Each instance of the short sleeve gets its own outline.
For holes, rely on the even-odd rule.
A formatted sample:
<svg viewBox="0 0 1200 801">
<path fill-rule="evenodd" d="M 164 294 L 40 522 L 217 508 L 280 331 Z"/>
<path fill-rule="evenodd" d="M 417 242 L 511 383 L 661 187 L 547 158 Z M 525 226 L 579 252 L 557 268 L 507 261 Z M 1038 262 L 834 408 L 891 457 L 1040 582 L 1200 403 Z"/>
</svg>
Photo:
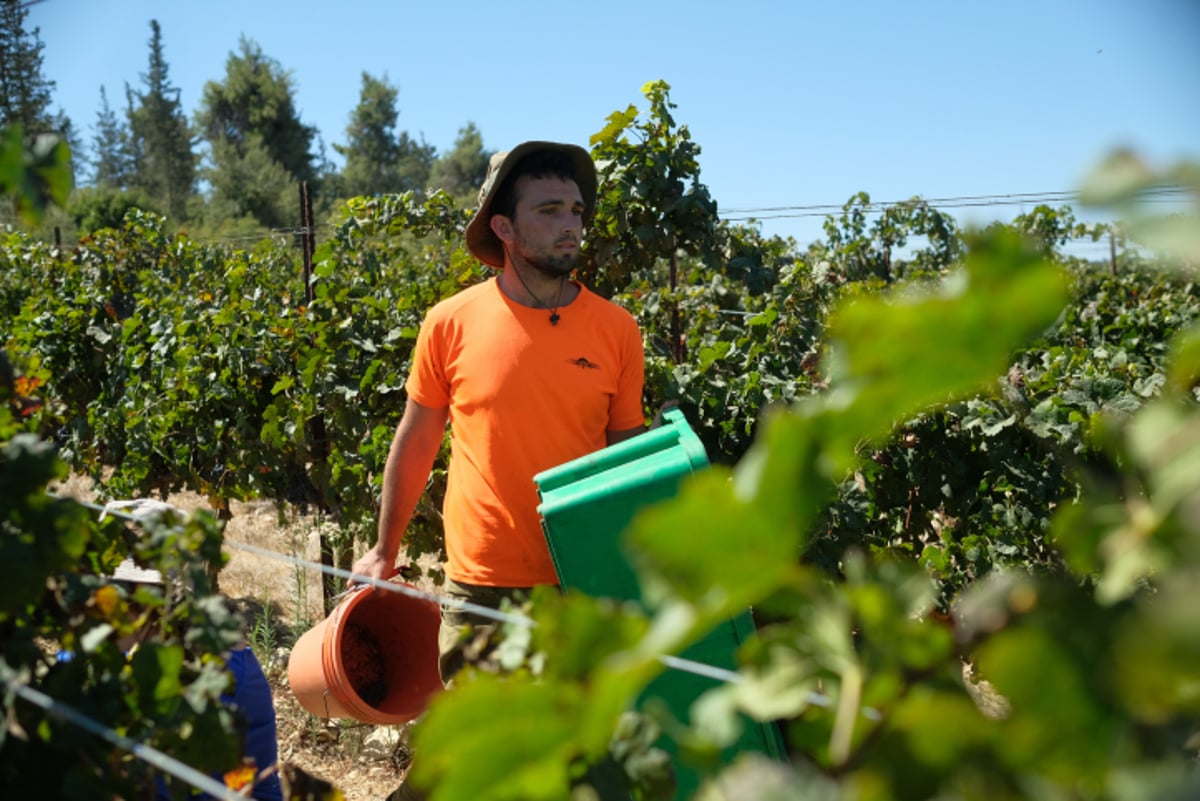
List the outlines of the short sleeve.
<svg viewBox="0 0 1200 801">
<path fill-rule="evenodd" d="M 617 391 L 613 398 L 610 409 L 610 420 L 608 428 L 611 431 L 622 431 L 645 425 L 645 418 L 643 409 L 644 353 L 640 329 L 632 316 L 623 311 L 623 316 L 627 322 L 623 327 L 624 335 L 621 342 L 622 366 Z"/>
<path fill-rule="evenodd" d="M 445 338 L 443 333 L 445 322 L 432 311 L 421 325 L 413 352 L 411 368 L 405 385 L 408 396 L 422 405 L 431 408 L 443 408 L 450 404 L 450 388 L 445 367 Z"/>
</svg>

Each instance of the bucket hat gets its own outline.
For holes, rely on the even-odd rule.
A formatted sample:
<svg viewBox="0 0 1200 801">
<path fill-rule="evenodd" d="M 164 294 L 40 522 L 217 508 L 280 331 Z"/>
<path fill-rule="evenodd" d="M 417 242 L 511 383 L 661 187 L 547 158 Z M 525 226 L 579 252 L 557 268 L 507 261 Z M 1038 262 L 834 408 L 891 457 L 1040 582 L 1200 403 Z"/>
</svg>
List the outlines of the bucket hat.
<svg viewBox="0 0 1200 801">
<path fill-rule="evenodd" d="M 502 268 L 504 264 L 504 247 L 491 229 L 492 206 L 497 190 L 516 164 L 531 153 L 548 150 L 561 152 L 571 160 L 576 174 L 576 182 L 585 205 L 583 221 L 586 226 L 594 214 L 597 185 L 597 177 L 595 165 L 589 153 L 577 145 L 540 141 L 529 141 L 518 145 L 510 150 L 498 152 L 491 157 L 486 178 L 480 190 L 478 209 L 466 227 L 466 243 L 469 251 L 482 262 L 493 267 Z"/>
</svg>

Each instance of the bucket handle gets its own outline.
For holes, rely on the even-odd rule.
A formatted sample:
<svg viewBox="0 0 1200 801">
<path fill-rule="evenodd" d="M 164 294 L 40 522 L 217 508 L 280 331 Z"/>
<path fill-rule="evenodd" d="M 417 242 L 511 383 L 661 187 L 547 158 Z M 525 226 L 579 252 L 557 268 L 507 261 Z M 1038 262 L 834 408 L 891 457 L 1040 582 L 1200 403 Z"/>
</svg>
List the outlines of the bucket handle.
<svg viewBox="0 0 1200 801">
<path fill-rule="evenodd" d="M 375 586 L 367 583 L 358 583 L 349 587 L 331 598 L 331 602 L 339 602 L 346 597 L 360 590 Z M 389 581 L 399 576 L 402 572 L 400 568 L 396 568 L 395 571 L 385 580 Z"/>
<path fill-rule="evenodd" d="M 372 585 L 363 583 L 351 586 L 331 598 L 331 602 L 338 602 L 352 594 L 360 590 L 372 587 Z"/>
</svg>

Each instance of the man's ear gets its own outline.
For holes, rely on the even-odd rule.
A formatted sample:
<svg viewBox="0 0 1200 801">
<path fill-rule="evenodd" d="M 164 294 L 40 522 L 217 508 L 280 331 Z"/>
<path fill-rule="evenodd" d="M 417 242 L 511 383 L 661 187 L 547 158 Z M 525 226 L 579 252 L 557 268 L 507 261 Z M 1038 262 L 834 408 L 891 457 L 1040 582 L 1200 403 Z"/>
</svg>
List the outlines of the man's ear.
<svg viewBox="0 0 1200 801">
<path fill-rule="evenodd" d="M 512 243 L 515 239 L 515 235 L 512 222 L 510 218 L 504 215 L 498 214 L 494 214 L 489 221 L 489 226 L 493 232 L 501 242 L 507 245 Z"/>
</svg>

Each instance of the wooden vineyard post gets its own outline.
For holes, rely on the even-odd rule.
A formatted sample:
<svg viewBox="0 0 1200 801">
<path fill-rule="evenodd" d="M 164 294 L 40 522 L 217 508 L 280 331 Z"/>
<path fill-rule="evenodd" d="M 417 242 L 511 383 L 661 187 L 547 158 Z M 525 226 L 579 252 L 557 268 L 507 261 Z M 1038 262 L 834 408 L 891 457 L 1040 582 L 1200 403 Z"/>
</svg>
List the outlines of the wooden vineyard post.
<svg viewBox="0 0 1200 801">
<path fill-rule="evenodd" d="M 681 364 L 686 356 L 682 339 L 679 305 L 679 301 L 676 292 L 678 285 L 678 270 L 677 247 L 675 238 L 673 236 L 672 241 L 673 248 L 670 257 L 670 285 L 672 296 L 672 314 L 670 326 L 671 348 L 674 364 Z"/>
<path fill-rule="evenodd" d="M 301 181 L 299 187 L 301 219 L 300 234 L 303 266 L 305 306 L 310 306 L 314 300 L 312 262 L 315 249 L 315 230 L 313 219 L 311 194 L 308 181 Z M 327 462 L 329 454 L 329 437 L 323 414 L 319 410 L 310 422 L 310 456 L 313 462 L 323 466 Z M 323 526 L 319 533 L 320 563 L 326 567 L 341 567 L 338 549 Z M 333 598 L 340 593 L 342 580 L 325 571 L 322 575 L 322 602 L 325 613 L 331 612 L 334 605 Z M 316 500 L 319 509 L 326 514 L 330 511 L 328 499 L 319 495 Z"/>
</svg>

